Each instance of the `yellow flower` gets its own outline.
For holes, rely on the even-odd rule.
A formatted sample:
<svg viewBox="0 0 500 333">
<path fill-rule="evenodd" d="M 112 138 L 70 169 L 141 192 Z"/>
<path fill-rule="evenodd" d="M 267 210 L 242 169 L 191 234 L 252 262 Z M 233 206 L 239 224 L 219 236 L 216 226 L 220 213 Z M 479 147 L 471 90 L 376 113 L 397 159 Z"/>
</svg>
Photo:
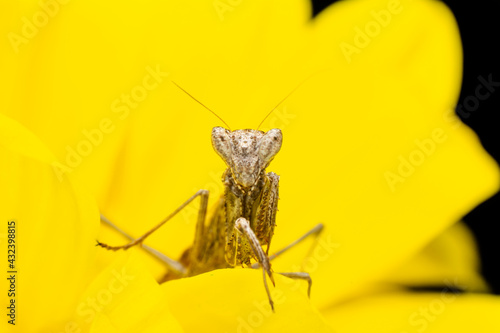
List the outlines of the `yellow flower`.
<svg viewBox="0 0 500 333">
<path fill-rule="evenodd" d="M 460 123 L 453 113 L 461 82 L 461 47 L 456 23 L 446 6 L 436 1 L 359 0 L 339 2 L 311 21 L 310 6 L 306 0 L 163 2 L 129 3 L 49 1 L 5 2 L 0 9 L 1 54 L 0 183 L 2 187 L 2 233 L 7 233 L 7 221 L 17 221 L 16 326 L 4 321 L 0 324 L 7 332 L 69 332 L 206 331 L 269 332 L 281 329 L 292 331 L 372 331 L 425 332 L 498 330 L 499 297 L 475 293 L 489 290 L 477 271 L 478 261 L 472 238 L 459 219 L 498 189 L 498 168 L 482 149 L 474 133 Z M 312 242 L 297 247 L 273 262 L 275 272 L 305 269 L 313 278 L 312 298 L 307 300 L 305 284 L 276 276 L 276 314 L 271 314 L 259 271 L 247 269 L 220 270 L 158 285 L 166 268 L 139 249 L 115 253 L 94 247 L 96 238 L 111 244 L 123 244 L 123 238 L 99 223 L 98 210 L 135 237 L 145 232 L 201 188 L 211 190 L 211 205 L 223 191 L 220 178 L 225 166 L 209 145 L 211 128 L 222 123 L 171 83 L 172 79 L 224 119 L 234 129 L 255 127 L 281 99 L 312 74 L 264 123 L 261 129 L 282 128 L 284 147 L 268 169 L 281 175 L 278 219 L 271 251 L 281 248 L 321 222 L 326 227 L 314 251 L 307 252 Z M 197 204 L 191 205 L 145 242 L 176 260 L 192 242 Z M 406 287 L 443 286 L 437 293 L 419 293 L 408 291 Z M 1 305 L 5 310 L 13 298 L 6 294 L 11 284 L 3 279 Z"/>
</svg>

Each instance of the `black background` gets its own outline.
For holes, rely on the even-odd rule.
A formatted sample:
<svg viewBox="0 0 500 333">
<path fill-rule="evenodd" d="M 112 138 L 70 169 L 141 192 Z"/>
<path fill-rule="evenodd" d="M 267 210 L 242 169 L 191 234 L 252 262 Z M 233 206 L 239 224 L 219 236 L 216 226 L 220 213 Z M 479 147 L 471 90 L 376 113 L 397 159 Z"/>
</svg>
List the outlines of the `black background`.
<svg viewBox="0 0 500 333">
<path fill-rule="evenodd" d="M 462 88 L 458 105 L 463 105 L 463 99 L 469 95 L 474 95 L 476 87 L 479 83 L 478 79 L 479 75 L 485 78 L 492 74 L 492 81 L 500 82 L 500 73 L 495 65 L 500 56 L 500 36 L 498 27 L 500 19 L 496 9 L 497 1 L 486 0 L 472 2 L 470 1 L 444 1 L 454 14 L 459 26 L 464 52 L 464 68 Z M 495 294 L 500 294 L 500 261 L 498 257 L 500 250 L 500 234 L 497 230 L 500 221 L 499 210 L 500 197 L 498 192 L 494 197 L 481 204 L 463 218 L 474 234 L 478 243 L 482 265 L 482 273 L 492 288 Z M 469 114 L 466 120 L 461 116 L 462 121 L 473 129 L 479 136 L 484 147 L 495 159 L 499 163 L 499 132 L 498 124 L 494 119 L 495 110 L 499 110 L 500 87 L 485 100 L 480 102 L 479 108 Z M 312 0 L 315 16 L 325 8 L 337 1 L 333 0 Z"/>
</svg>

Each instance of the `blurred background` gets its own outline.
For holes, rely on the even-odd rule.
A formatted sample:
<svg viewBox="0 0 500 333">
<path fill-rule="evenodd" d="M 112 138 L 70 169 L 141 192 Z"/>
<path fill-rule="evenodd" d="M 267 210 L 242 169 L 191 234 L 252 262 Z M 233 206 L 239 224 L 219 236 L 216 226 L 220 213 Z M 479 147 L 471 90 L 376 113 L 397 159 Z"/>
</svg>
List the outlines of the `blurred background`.
<svg viewBox="0 0 500 333">
<path fill-rule="evenodd" d="M 478 77 L 488 78 L 491 74 L 492 81 L 500 82 L 500 72 L 496 65 L 500 56 L 500 52 L 497 46 L 498 42 L 499 24 L 496 2 L 484 0 L 469 2 L 449 1 L 443 1 L 451 9 L 458 23 L 464 51 L 464 67 L 462 87 L 458 106 L 464 105 L 464 99 L 474 93 L 479 83 Z M 500 220 L 499 208 L 500 204 L 500 197 L 498 193 L 493 197 L 482 203 L 463 218 L 474 234 L 478 243 L 482 265 L 482 274 L 489 283 L 495 294 L 500 294 L 500 268 L 499 270 L 500 235 L 497 231 Z M 482 102 L 474 112 L 457 112 L 462 121 L 477 133 L 485 149 L 498 163 L 500 154 L 499 153 L 500 130 L 499 125 L 494 116 L 499 109 L 500 93 L 500 87 Z M 314 15 L 318 15 L 323 9 L 338 1 L 332 0 L 312 0 Z"/>
</svg>

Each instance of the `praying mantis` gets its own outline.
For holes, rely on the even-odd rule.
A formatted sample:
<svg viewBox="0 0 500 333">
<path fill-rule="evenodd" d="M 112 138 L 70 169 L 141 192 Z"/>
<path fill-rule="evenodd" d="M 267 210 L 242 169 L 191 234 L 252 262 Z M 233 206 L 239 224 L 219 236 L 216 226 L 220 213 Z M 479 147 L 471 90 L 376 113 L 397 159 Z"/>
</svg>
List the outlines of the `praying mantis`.
<svg viewBox="0 0 500 333">
<path fill-rule="evenodd" d="M 323 224 L 318 224 L 292 243 L 269 256 L 269 250 L 276 223 L 276 217 L 279 194 L 279 176 L 272 172 L 266 172 L 266 169 L 281 149 L 283 138 L 281 130 L 276 128 L 265 132 L 259 130 L 245 129 L 231 131 L 224 121 L 211 110 L 174 82 L 173 83 L 197 102 L 218 117 L 228 128 L 214 127 L 211 134 L 212 145 L 216 153 L 220 156 L 227 166 L 222 178 L 224 193 L 218 201 L 213 214 L 207 218 L 209 191 L 199 190 L 162 221 L 138 238 L 133 238 L 101 214 L 101 221 L 109 225 L 129 239 L 130 243 L 120 246 L 112 246 L 98 241 L 97 245 L 109 250 L 123 250 L 139 245 L 166 264 L 168 271 L 162 282 L 174 279 L 193 276 L 217 269 L 241 266 L 257 269 L 262 268 L 264 285 L 271 308 L 274 313 L 274 305 L 267 282 L 266 275 L 275 286 L 271 261 L 292 247 L 311 236 L 317 238 L 323 229 Z M 179 260 L 172 259 L 143 243 L 149 236 L 165 224 L 198 197 L 200 201 L 193 244 L 183 254 Z M 312 281 L 308 272 L 274 272 L 290 278 L 308 281 L 308 295 L 310 295 Z M 268 117 L 292 92 L 267 114 Z"/>
</svg>

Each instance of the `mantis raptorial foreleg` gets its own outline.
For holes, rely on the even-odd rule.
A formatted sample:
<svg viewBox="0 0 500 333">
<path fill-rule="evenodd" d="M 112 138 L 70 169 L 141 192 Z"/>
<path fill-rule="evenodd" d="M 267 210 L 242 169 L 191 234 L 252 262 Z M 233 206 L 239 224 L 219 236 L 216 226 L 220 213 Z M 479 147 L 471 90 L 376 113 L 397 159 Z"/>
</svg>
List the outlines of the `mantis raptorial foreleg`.
<svg viewBox="0 0 500 333">
<path fill-rule="evenodd" d="M 316 245 L 317 239 L 321 233 L 324 226 L 320 223 L 293 242 L 269 256 L 269 261 L 271 261 L 287 251 L 300 243 L 306 239 L 311 236 L 315 236 L 315 242 L 311 247 L 310 251 L 312 251 Z M 276 272 L 275 273 L 294 279 L 299 279 L 304 280 L 308 282 L 308 297 L 310 297 L 311 288 L 312 284 L 312 280 L 308 272 Z M 259 264 L 256 263 L 251 266 L 255 269 L 259 268 Z"/>
<path fill-rule="evenodd" d="M 317 239 L 317 238 L 323 229 L 323 224 L 319 224 L 317 225 L 302 236 L 287 246 L 268 257 L 264 252 L 261 247 L 258 240 L 250 226 L 247 220 L 243 218 L 239 218 L 235 224 L 235 228 L 247 238 L 258 261 L 250 267 L 255 268 L 262 267 L 265 275 L 263 276 L 265 288 L 272 308 L 274 309 L 273 303 L 267 284 L 265 273 L 267 273 L 273 284 L 275 284 L 270 265 L 270 261 L 293 247 L 312 235 Z M 275 272 L 278 274 L 294 279 L 300 279 L 308 282 L 308 297 L 310 297 L 311 288 L 312 284 L 312 280 L 308 272 Z M 312 250 L 316 244 L 316 242 L 311 249 Z"/>
<path fill-rule="evenodd" d="M 235 229 L 245 236 L 248 241 L 257 260 L 259 265 L 263 268 L 263 277 L 265 288 L 272 309 L 274 312 L 274 306 L 267 283 L 266 278 L 266 272 L 274 286 L 275 284 L 271 269 L 271 267 L 268 256 L 264 252 L 255 234 L 251 228 L 248 221 L 244 218 L 238 218 L 235 223 Z"/>
</svg>

